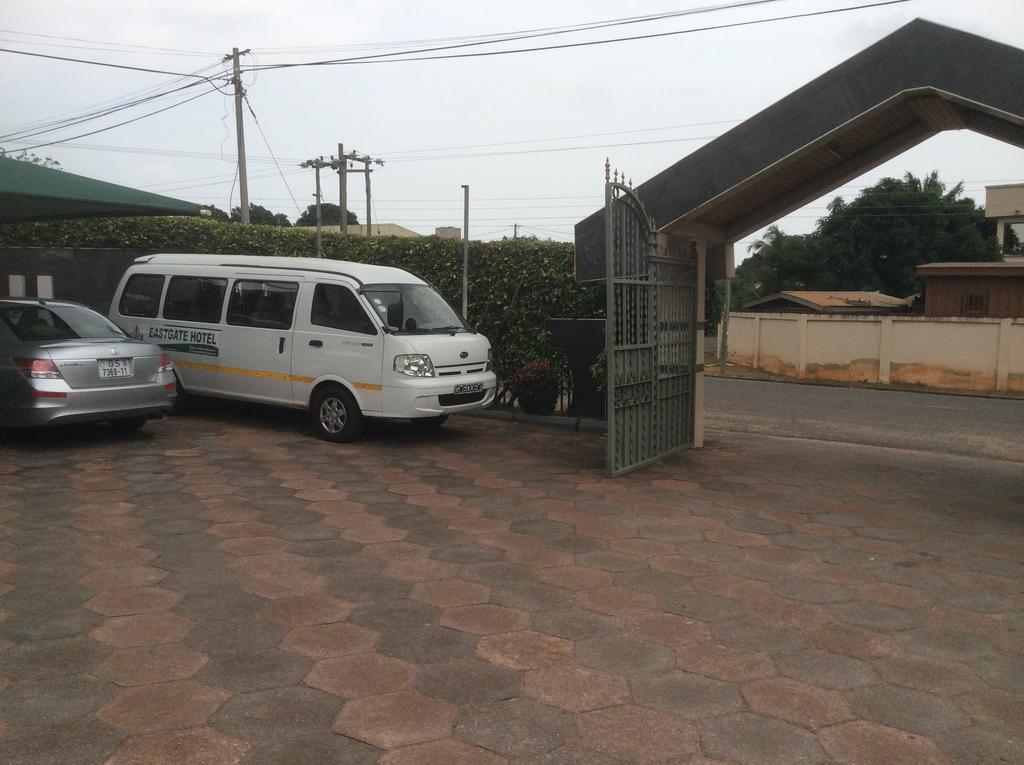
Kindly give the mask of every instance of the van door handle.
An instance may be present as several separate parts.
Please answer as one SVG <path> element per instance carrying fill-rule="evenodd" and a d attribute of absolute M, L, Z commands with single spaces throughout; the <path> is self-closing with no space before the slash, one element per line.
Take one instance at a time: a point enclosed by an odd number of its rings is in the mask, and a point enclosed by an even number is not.
<path fill-rule="evenodd" d="M 310 347 L 319 348 L 323 347 L 323 342 L 319 340 L 311 340 L 310 339 L 309 344 Z"/>
<path fill-rule="evenodd" d="M 280 336 L 279 341 L 279 354 L 284 352 L 285 338 Z"/>

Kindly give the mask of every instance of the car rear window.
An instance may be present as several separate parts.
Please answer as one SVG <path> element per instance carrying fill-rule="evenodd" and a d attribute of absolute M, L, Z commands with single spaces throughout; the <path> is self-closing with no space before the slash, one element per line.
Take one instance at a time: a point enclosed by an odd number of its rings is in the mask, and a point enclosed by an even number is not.
<path fill-rule="evenodd" d="M 118 337 L 123 339 L 124 333 L 106 318 L 96 312 L 82 306 L 66 305 L 47 307 L 27 304 L 0 306 L 0 321 L 21 342 L 37 342 Z"/>

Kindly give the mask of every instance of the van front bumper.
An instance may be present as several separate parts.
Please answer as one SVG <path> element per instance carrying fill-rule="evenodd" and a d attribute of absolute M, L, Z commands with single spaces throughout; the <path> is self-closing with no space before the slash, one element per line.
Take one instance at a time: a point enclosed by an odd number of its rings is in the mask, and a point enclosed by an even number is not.
<path fill-rule="evenodd" d="M 381 416 L 392 418 L 411 418 L 430 417 L 476 410 L 489 406 L 494 400 L 496 389 L 496 377 L 492 372 L 462 375 L 450 380 L 434 378 L 407 378 L 401 380 L 401 385 L 384 385 L 384 410 Z M 479 393 L 463 394 L 455 393 L 456 386 L 479 384 L 483 387 Z"/>

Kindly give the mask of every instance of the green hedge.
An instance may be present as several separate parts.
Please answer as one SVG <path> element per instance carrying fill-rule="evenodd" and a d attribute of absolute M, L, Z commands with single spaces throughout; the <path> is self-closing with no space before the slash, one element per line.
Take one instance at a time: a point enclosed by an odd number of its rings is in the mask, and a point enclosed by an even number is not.
<path fill-rule="evenodd" d="M 592 318 L 604 316 L 604 291 L 598 286 L 578 286 L 573 279 L 573 249 L 568 243 L 523 239 L 470 243 L 469 294 L 469 321 L 490 339 L 495 349 L 498 376 L 507 380 L 524 362 L 534 359 L 560 360 L 561 356 L 543 325 L 547 318 Z M 198 218 L 121 218 L 0 226 L 0 246 L 100 248 L 125 248 L 167 252 L 224 253 L 284 256 L 315 256 L 315 234 L 311 231 L 268 226 L 221 222 Z M 323 253 L 328 258 L 401 267 L 432 283 L 457 309 L 461 304 L 462 242 L 438 237 L 366 237 L 323 234 Z"/>

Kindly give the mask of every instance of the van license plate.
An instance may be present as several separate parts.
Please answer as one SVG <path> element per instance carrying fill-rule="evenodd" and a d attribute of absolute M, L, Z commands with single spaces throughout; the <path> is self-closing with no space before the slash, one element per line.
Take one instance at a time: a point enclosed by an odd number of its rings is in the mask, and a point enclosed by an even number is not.
<path fill-rule="evenodd" d="M 103 379 L 116 378 L 126 378 L 132 376 L 131 365 L 130 359 L 100 359 L 98 363 L 99 376 Z"/>
<path fill-rule="evenodd" d="M 473 393 L 483 391 L 483 383 L 471 383 L 469 384 L 456 385 L 454 389 L 454 394 Z"/>

